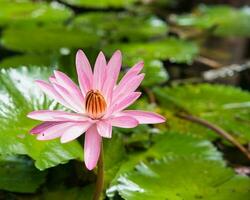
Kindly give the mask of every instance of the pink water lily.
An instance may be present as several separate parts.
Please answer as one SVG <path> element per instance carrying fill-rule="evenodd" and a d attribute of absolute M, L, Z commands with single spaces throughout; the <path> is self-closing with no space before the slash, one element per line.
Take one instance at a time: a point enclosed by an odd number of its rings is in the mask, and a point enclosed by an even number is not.
<path fill-rule="evenodd" d="M 55 71 L 53 76 L 49 78 L 50 83 L 40 80 L 35 81 L 41 90 L 56 101 L 74 112 L 44 110 L 34 111 L 28 114 L 29 118 L 39 120 L 44 122 L 34 128 L 29 132 L 37 135 L 37 140 L 49 140 L 60 137 L 60 142 L 65 143 L 74 140 L 85 132 L 84 157 L 86 166 L 90 171 L 96 166 L 100 153 L 102 138 L 112 138 L 112 127 L 133 128 L 140 124 L 148 124 L 161 123 L 165 121 L 164 117 L 158 114 L 150 112 L 138 110 L 124 110 L 133 103 L 140 97 L 141 93 L 136 91 L 145 76 L 140 73 L 143 67 L 143 62 L 136 63 L 123 77 L 116 85 L 121 67 L 122 61 L 121 51 L 117 50 L 107 64 L 104 54 L 100 52 L 96 60 L 93 73 L 89 62 L 83 51 L 79 50 L 76 55 L 76 68 L 78 77 L 79 87 L 65 74 L 59 71 Z"/>

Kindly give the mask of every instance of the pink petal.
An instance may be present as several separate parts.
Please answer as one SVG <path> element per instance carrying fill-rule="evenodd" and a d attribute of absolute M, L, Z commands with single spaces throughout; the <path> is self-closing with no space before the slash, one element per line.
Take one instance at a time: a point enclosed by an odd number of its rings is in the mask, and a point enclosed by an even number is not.
<path fill-rule="evenodd" d="M 100 135 L 101 136 L 107 138 L 111 138 L 112 134 L 112 128 L 111 124 L 107 121 L 99 121 L 97 124 L 97 128 L 98 132 Z"/>
<path fill-rule="evenodd" d="M 122 113 L 128 116 L 130 116 L 138 120 L 140 124 L 149 124 L 162 123 L 166 121 L 166 119 L 162 116 L 156 113 L 144 111 L 138 110 L 125 110 L 127 111 L 123 111 Z"/>
<path fill-rule="evenodd" d="M 66 123 L 61 123 L 53 126 L 47 129 L 38 135 L 37 138 L 39 140 L 49 140 L 54 139 L 59 137 L 70 127 L 75 123 L 69 122 L 64 122 Z"/>
<path fill-rule="evenodd" d="M 49 81 L 52 83 L 57 83 L 58 85 L 58 83 L 54 75 L 53 75 L 49 77 Z"/>
<path fill-rule="evenodd" d="M 124 97 L 132 92 L 134 92 L 139 86 L 144 78 L 144 74 L 139 74 L 141 75 L 138 75 L 132 78 L 126 83 L 125 83 L 118 89 L 120 90 L 116 89 L 115 90 L 113 94 L 113 98 L 112 101 L 114 102 L 121 98 L 125 98 Z"/>
<path fill-rule="evenodd" d="M 118 49 L 112 56 L 108 63 L 107 68 L 108 66 L 108 71 L 110 76 L 113 77 L 115 82 L 117 81 L 121 67 L 122 61 L 122 56 L 120 51 Z"/>
<path fill-rule="evenodd" d="M 87 169 L 92 170 L 97 164 L 99 158 L 101 145 L 102 140 L 97 130 L 96 125 L 92 125 L 87 131 L 85 135 L 84 152 L 84 159 Z"/>
<path fill-rule="evenodd" d="M 74 111 L 76 111 L 71 105 L 67 103 L 61 95 L 57 92 L 53 86 L 48 83 L 45 83 L 47 82 L 41 80 L 37 80 L 36 83 L 44 93 L 48 95 L 50 97 L 54 99 L 59 103 L 70 109 Z"/>
<path fill-rule="evenodd" d="M 103 94 L 107 102 L 108 107 L 109 106 L 112 100 L 113 91 L 114 85 L 112 84 L 114 81 L 114 80 L 111 76 L 109 79 L 108 77 L 105 81 L 105 83 L 102 90 L 103 92 Z M 109 77 L 108 73 L 107 76 Z"/>
<path fill-rule="evenodd" d="M 121 67 L 122 61 L 122 56 L 120 51 L 118 49 L 112 56 L 107 65 L 107 79 L 103 87 L 103 94 L 108 97 L 113 89 L 115 85 L 118 78 Z"/>
<path fill-rule="evenodd" d="M 70 113 L 62 111 L 58 111 L 44 110 L 40 110 L 38 111 L 34 111 L 29 113 L 27 116 L 32 119 L 43 121 L 78 121 L 88 121 L 89 119 L 89 118 L 83 115 L 74 113 Z"/>
<path fill-rule="evenodd" d="M 76 123 L 72 126 L 67 129 L 68 130 L 65 130 L 61 138 L 61 143 L 66 143 L 75 139 L 84 133 L 91 125 L 91 123 L 89 122 L 85 122 L 81 123 Z"/>
<path fill-rule="evenodd" d="M 137 126 L 138 125 L 138 121 L 132 117 L 128 116 L 118 116 L 120 117 L 115 117 L 111 119 L 110 120 L 110 121 L 113 127 L 114 126 L 124 128 L 133 128 Z"/>
<path fill-rule="evenodd" d="M 53 86 L 58 93 L 62 96 L 67 103 L 80 113 L 83 113 L 85 108 L 84 107 L 84 103 L 79 101 L 78 97 L 77 97 L 73 94 L 68 91 L 63 87 L 62 86 L 55 83 L 54 82 Z"/>
<path fill-rule="evenodd" d="M 83 96 L 85 96 L 87 92 L 91 89 L 93 80 L 93 75 L 91 67 L 89 62 L 86 56 L 82 50 L 78 50 L 76 56 L 76 67 L 78 76 L 78 80 L 80 87 L 81 90 L 83 94 Z"/>
<path fill-rule="evenodd" d="M 40 124 L 31 129 L 30 132 L 32 134 L 38 134 L 55 125 L 59 123 L 57 122 L 44 122 Z"/>
<path fill-rule="evenodd" d="M 128 71 L 123 77 L 119 83 L 119 86 L 118 84 L 117 88 L 119 91 L 119 87 L 120 87 L 128 82 L 130 79 L 139 74 L 142 69 L 144 65 L 144 63 L 142 62 L 138 62 L 138 63 L 133 66 L 133 67 L 128 70 Z"/>
<path fill-rule="evenodd" d="M 132 104 L 140 97 L 141 93 L 142 92 L 135 92 L 131 93 L 119 102 L 118 103 L 113 106 L 115 106 L 113 110 L 113 112 L 118 112 L 126 108 Z"/>
<path fill-rule="evenodd" d="M 94 68 L 94 73 L 93 88 L 99 90 L 101 90 L 103 86 L 104 81 L 106 76 L 106 60 L 104 54 L 101 52 L 100 52 L 96 60 Z"/>
<path fill-rule="evenodd" d="M 82 105 L 82 102 L 84 102 L 84 99 L 82 94 L 80 90 L 76 84 L 65 74 L 59 71 L 54 71 L 55 77 L 58 84 L 59 85 L 63 87 L 71 94 L 72 98 L 74 98 L 77 103 L 78 101 L 78 104 Z"/>

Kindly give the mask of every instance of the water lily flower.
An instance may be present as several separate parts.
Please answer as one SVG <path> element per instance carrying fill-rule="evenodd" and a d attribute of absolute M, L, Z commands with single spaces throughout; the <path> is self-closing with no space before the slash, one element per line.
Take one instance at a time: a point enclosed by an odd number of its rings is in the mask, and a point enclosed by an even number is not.
<path fill-rule="evenodd" d="M 129 106 L 135 102 L 140 97 L 141 93 L 136 91 L 145 76 L 140 73 L 143 67 L 143 62 L 136 63 L 123 77 L 117 85 L 118 78 L 122 63 L 122 56 L 119 50 L 114 53 L 107 64 L 104 54 L 100 52 L 96 60 L 93 71 L 87 58 L 82 50 L 78 50 L 76 57 L 76 68 L 78 77 L 79 87 L 65 74 L 59 71 L 55 71 L 53 75 L 49 79 L 50 84 L 42 80 L 37 80 L 36 82 L 43 92 L 73 112 L 69 112 L 52 110 L 44 110 L 34 111 L 28 114 L 28 117 L 37 120 L 44 121 L 29 132 L 32 134 L 37 134 L 37 140 L 49 140 L 60 137 L 60 142 L 65 143 L 74 140 L 85 132 L 84 155 L 85 166 L 91 171 L 96 166 L 100 153 L 102 138 L 112 138 L 112 127 L 133 128 L 140 124 L 148 124 L 161 123 L 165 121 L 164 117 L 158 114 L 150 112 L 138 110 L 124 110 Z"/>

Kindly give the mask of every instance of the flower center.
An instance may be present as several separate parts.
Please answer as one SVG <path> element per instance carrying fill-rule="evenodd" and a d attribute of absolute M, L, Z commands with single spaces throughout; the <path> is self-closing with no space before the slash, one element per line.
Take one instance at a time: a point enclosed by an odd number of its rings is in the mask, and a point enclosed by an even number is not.
<path fill-rule="evenodd" d="M 106 110 L 107 106 L 106 102 L 102 94 L 97 90 L 91 90 L 87 92 L 85 102 L 85 109 L 88 115 L 93 119 L 97 119 L 103 116 Z"/>

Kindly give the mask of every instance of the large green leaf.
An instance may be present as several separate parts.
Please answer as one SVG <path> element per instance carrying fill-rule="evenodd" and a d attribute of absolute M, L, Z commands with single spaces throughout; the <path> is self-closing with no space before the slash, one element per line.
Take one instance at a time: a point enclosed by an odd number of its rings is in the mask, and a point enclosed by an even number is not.
<path fill-rule="evenodd" d="M 111 41 L 112 42 L 120 40 L 124 40 L 135 41 L 157 37 L 165 36 L 167 32 L 167 26 L 165 22 L 156 17 L 151 15 L 147 16 L 141 16 L 133 15 L 126 13 L 111 13 L 113 12 L 106 13 L 102 12 L 98 13 L 96 12 L 94 13 L 89 13 L 80 15 L 75 18 L 73 22 L 74 26 L 78 28 L 87 29 L 92 32 L 97 34 L 105 39 L 105 42 Z"/>
<path fill-rule="evenodd" d="M 61 144 L 59 140 L 43 141 L 37 141 L 35 136 L 28 134 L 28 131 L 39 122 L 31 120 L 25 116 L 30 112 L 39 109 L 52 109 L 57 107 L 55 103 L 47 99 L 41 92 L 34 83 L 34 79 L 47 79 L 52 72 L 49 68 L 30 67 L 31 68 L 23 67 L 15 69 L 2 69 L 0 75 L 0 115 L 1 119 L 0 126 L 0 154 L 18 154 L 27 155 L 34 159 L 36 167 L 42 170 L 59 164 L 68 162 L 71 159 L 83 159 L 83 150 L 77 141 L 65 144 Z"/>
<path fill-rule="evenodd" d="M 125 150 L 124 148 L 124 144 L 121 136 L 113 133 L 112 139 L 110 139 L 104 140 L 104 166 L 105 184 L 107 185 L 113 178 L 115 176 L 121 165 L 126 158 Z"/>
<path fill-rule="evenodd" d="M 167 118 L 167 126 L 161 126 L 162 129 L 165 129 L 169 131 L 172 131 L 184 134 L 189 134 L 194 136 L 200 138 L 206 139 L 212 141 L 218 138 L 218 135 L 214 133 L 215 132 L 199 124 L 186 120 L 184 120 L 176 116 L 176 115 L 173 111 L 164 109 L 161 109 L 162 114 L 164 114 Z"/>
<path fill-rule="evenodd" d="M 194 11 L 194 13 L 186 15 L 177 16 L 172 19 L 180 26 L 192 26 L 203 29 L 208 29 L 215 28 L 215 34 L 219 36 L 250 36 L 250 26 L 249 22 L 250 18 L 250 7 L 244 7 L 240 9 L 237 9 L 226 5 L 222 6 L 207 6 L 203 5 L 198 7 L 198 9 Z"/>
<path fill-rule="evenodd" d="M 162 135 L 157 136 L 155 140 L 153 145 L 147 150 L 145 152 L 129 154 L 128 158 L 121 166 L 119 170 L 111 183 L 111 185 L 107 192 L 109 196 L 113 196 L 114 193 L 117 189 L 117 179 L 125 173 L 131 170 L 138 164 L 141 162 L 146 162 L 144 163 L 150 162 L 155 159 L 160 159 L 164 157 L 170 158 L 174 156 L 194 156 L 198 158 L 202 158 L 208 160 L 215 160 L 218 162 L 224 163 L 223 162 L 221 155 L 210 142 L 205 140 L 194 137 L 190 135 L 183 135 L 176 133 L 167 132 Z"/>
<path fill-rule="evenodd" d="M 169 76 L 164 66 L 162 61 L 158 60 L 152 60 L 150 61 L 146 61 L 145 64 L 143 71 L 145 73 L 145 77 L 142 83 L 142 86 L 145 87 L 149 87 L 154 86 L 158 84 L 161 84 L 165 82 L 169 79 Z"/>
<path fill-rule="evenodd" d="M 98 40 L 97 36 L 85 31 L 78 29 L 70 27 L 53 25 L 54 26 L 36 26 L 20 27 L 17 29 L 12 27 L 4 30 L 3 35 L 1 39 L 1 45 L 9 49 L 17 51 L 34 53 L 35 52 L 50 52 L 52 51 L 57 52 L 61 51 L 62 53 L 67 52 L 72 48 L 82 48 L 92 46 L 94 46 Z"/>
<path fill-rule="evenodd" d="M 119 178 L 120 183 L 118 186 L 119 193 L 125 200 L 147 200 L 151 199 L 158 200 L 166 199 L 171 200 L 195 199 L 214 200 L 248 200 L 250 195 L 250 179 L 247 177 L 235 175 L 231 169 L 225 168 L 222 163 L 215 161 L 200 159 L 193 157 L 178 157 L 160 161 L 150 164 L 143 163 L 137 167 L 137 171 L 133 171 Z"/>
<path fill-rule="evenodd" d="M 0 25 L 22 25 L 29 23 L 61 23 L 67 19 L 72 16 L 73 12 L 68 8 L 56 2 L 53 2 L 49 4 L 45 2 L 36 2 L 27 0 L 21 1 L 4 0 L 0 0 Z"/>
<path fill-rule="evenodd" d="M 56 59 L 58 56 L 49 55 L 45 54 L 26 54 L 22 55 L 19 55 L 8 57 L 4 59 L 0 62 L 0 67 L 3 68 L 8 68 L 10 67 L 15 68 L 19 66 L 53 66 L 57 65 L 57 59 Z"/>
<path fill-rule="evenodd" d="M 200 84 L 198 85 L 188 85 L 171 87 L 161 88 L 156 89 L 155 92 L 162 105 L 167 109 L 174 111 L 172 112 L 183 111 L 189 113 L 207 120 L 220 126 L 236 137 L 242 142 L 246 142 L 250 141 L 250 100 L 250 93 L 246 92 L 234 87 L 220 85 Z M 179 126 L 182 126 L 181 122 Z M 192 133 L 192 130 L 188 131 Z"/>
<path fill-rule="evenodd" d="M 29 159 L 15 156 L 6 156 L 0 155 L 0 188 L 1 190 L 5 190 L 13 192 L 30 193 L 35 192 L 40 185 L 45 182 L 45 180 L 46 172 L 42 172 L 38 170 L 34 167 L 34 163 Z"/>
<path fill-rule="evenodd" d="M 62 0 L 62 1 L 71 5 L 82 7 L 93 8 L 104 8 L 113 7 L 118 8 L 125 7 L 130 5 L 139 0 L 94 0 L 96 1 L 88 0 Z"/>
<path fill-rule="evenodd" d="M 153 59 L 164 60 L 169 60 L 172 62 L 183 63 L 190 63 L 198 53 L 198 47 L 195 43 L 175 38 L 168 38 L 166 39 L 160 40 L 152 42 L 137 43 L 119 44 L 114 44 L 106 47 L 109 54 L 111 54 L 115 49 L 119 49 L 124 52 L 124 56 L 125 64 L 130 65 L 134 64 L 134 63 L 142 60 L 149 61 Z"/>

